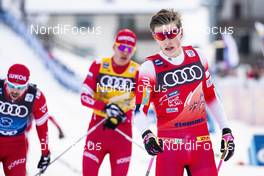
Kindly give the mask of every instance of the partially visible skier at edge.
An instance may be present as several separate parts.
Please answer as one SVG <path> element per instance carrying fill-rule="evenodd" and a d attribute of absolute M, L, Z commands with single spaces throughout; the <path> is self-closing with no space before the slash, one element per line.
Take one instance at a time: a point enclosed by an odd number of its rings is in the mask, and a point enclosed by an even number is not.
<path fill-rule="evenodd" d="M 25 65 L 17 63 L 11 66 L 8 70 L 6 79 L 0 81 L 0 157 L 0 164 L 2 161 L 5 176 L 26 176 L 26 169 L 28 145 L 28 138 L 26 134 L 29 130 L 33 119 L 34 119 L 38 136 L 41 145 L 41 156 L 37 166 L 40 174 L 43 174 L 47 168 L 50 162 L 50 152 L 48 142 L 48 117 L 49 117 L 46 99 L 42 91 L 37 88 L 37 86 L 29 82 L 30 75 L 30 71 Z"/>
<path fill-rule="evenodd" d="M 137 83 L 136 105 L 134 122 L 141 132 L 145 147 L 147 151 L 150 155 L 157 155 L 156 162 L 156 176 L 182 176 L 185 168 L 190 176 L 218 176 L 211 142 L 206 122 L 206 105 L 218 123 L 222 131 L 221 152 L 228 150 L 224 160 L 225 162 L 233 156 L 235 147 L 234 143 L 234 139 L 222 106 L 217 96 L 216 91 L 209 72 L 207 62 L 200 52 L 191 46 L 181 46 L 181 41 L 183 34 L 181 18 L 180 14 L 172 10 L 162 9 L 151 18 L 150 27 L 153 37 L 160 47 L 160 52 L 146 58 L 146 60 L 141 66 L 139 70 L 139 75 Z M 149 128 L 146 114 L 148 110 L 150 102 L 153 102 L 157 116 L 157 138 Z M 186 144 L 191 142 L 194 147 L 188 148 Z"/>

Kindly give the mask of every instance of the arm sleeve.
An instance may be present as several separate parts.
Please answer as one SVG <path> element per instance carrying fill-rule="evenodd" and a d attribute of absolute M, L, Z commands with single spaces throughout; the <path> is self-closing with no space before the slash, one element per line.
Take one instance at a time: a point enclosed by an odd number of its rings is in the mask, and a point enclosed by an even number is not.
<path fill-rule="evenodd" d="M 55 119 L 53 116 L 49 115 L 49 121 L 53 123 L 56 127 L 56 128 L 61 130 L 61 128 L 59 124 Z"/>
<path fill-rule="evenodd" d="M 153 93 L 155 82 L 155 71 L 153 63 L 150 61 L 146 61 L 140 66 L 136 85 L 136 106 L 134 114 L 134 123 L 142 135 L 147 130 L 149 126 L 149 119 L 147 118 L 147 114 Z"/>
<path fill-rule="evenodd" d="M 36 98 L 34 102 L 32 110 L 32 114 L 36 123 L 36 128 L 39 140 L 41 145 L 41 149 L 42 155 L 46 155 L 49 153 L 48 138 L 48 120 L 49 116 L 48 114 L 48 110 L 45 97 L 43 93 L 39 90 L 37 90 Z"/>
<path fill-rule="evenodd" d="M 216 90 L 211 76 L 208 70 L 208 63 L 204 56 L 198 51 L 197 52 L 205 69 L 205 76 L 203 82 L 203 87 L 204 95 L 206 103 L 208 110 L 213 117 L 219 125 L 220 129 L 227 128 L 228 126 L 227 118 L 222 104 L 216 92 Z"/>
<path fill-rule="evenodd" d="M 103 110 L 106 104 L 103 102 L 95 99 L 94 97 L 94 93 L 96 90 L 96 79 L 99 72 L 100 67 L 100 63 L 98 61 L 94 61 L 91 65 L 88 72 L 87 76 L 84 81 L 82 86 L 81 97 L 81 101 L 82 105 L 83 105 L 90 108 L 98 110 Z"/>

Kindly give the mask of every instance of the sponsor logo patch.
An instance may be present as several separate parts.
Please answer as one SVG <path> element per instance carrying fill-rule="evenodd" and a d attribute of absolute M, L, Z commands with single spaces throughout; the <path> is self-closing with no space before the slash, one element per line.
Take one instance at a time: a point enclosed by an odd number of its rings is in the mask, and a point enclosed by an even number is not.
<path fill-rule="evenodd" d="M 195 55 L 194 51 L 192 50 L 187 50 L 185 51 L 188 56 L 190 57 L 194 57 Z"/>
<path fill-rule="evenodd" d="M 25 158 L 21 158 L 21 159 L 16 160 L 11 163 L 8 167 L 9 171 L 10 170 L 16 166 L 20 164 L 22 164 L 26 162 L 26 159 Z"/>
<path fill-rule="evenodd" d="M 157 66 L 163 65 L 165 63 L 161 60 L 159 59 L 155 59 L 157 60 L 154 60 L 154 64 Z"/>
<path fill-rule="evenodd" d="M 14 79 L 25 81 L 27 80 L 26 76 L 15 74 L 9 74 L 9 78 Z"/>
<path fill-rule="evenodd" d="M 191 126 L 202 122 L 206 120 L 203 118 L 201 118 L 193 121 L 185 122 L 179 122 L 175 123 L 175 127 L 180 127 Z"/>
<path fill-rule="evenodd" d="M 119 164 L 127 163 L 130 162 L 131 157 L 129 156 L 130 157 L 126 157 L 118 159 L 117 159 L 116 163 Z"/>
<path fill-rule="evenodd" d="M 206 80 L 206 82 L 207 88 L 213 85 L 213 82 L 211 76 Z"/>
<path fill-rule="evenodd" d="M 130 67 L 129 72 L 129 73 L 133 73 L 135 70 L 135 68 L 134 67 Z"/>
<path fill-rule="evenodd" d="M 180 68 L 176 68 L 169 71 L 160 73 L 157 75 L 158 81 L 160 85 L 165 85 L 169 87 L 179 86 L 185 84 L 191 83 L 200 80 L 204 79 L 203 78 L 204 72 L 201 63 L 197 63 L 185 66 Z"/>
<path fill-rule="evenodd" d="M 103 62 L 103 68 L 108 69 L 109 67 L 109 63 L 107 62 Z"/>
<path fill-rule="evenodd" d="M 99 79 L 99 83 L 101 87 L 105 88 L 109 87 L 107 88 L 122 89 L 134 89 L 134 79 L 130 78 L 126 78 L 114 76 L 110 75 L 100 74 Z"/>
<path fill-rule="evenodd" d="M 167 113 L 171 113 L 178 112 L 178 108 L 177 107 L 175 108 L 166 108 L 166 111 Z"/>
<path fill-rule="evenodd" d="M 29 102 L 33 102 L 34 96 L 33 94 L 27 93 L 25 97 L 25 101 Z"/>
<path fill-rule="evenodd" d="M 29 111 L 27 107 L 23 105 L 11 104 L 12 103 L 0 101 L 0 113 L 1 113 L 5 115 L 15 116 L 16 117 L 23 118 L 27 116 Z"/>
<path fill-rule="evenodd" d="M 179 105 L 183 104 L 179 97 L 179 92 L 177 91 L 173 91 L 175 92 L 172 92 L 168 94 L 165 95 L 159 99 L 160 105 L 164 104 L 163 103 L 163 102 L 167 101 L 168 106 L 171 107 L 179 106 Z"/>

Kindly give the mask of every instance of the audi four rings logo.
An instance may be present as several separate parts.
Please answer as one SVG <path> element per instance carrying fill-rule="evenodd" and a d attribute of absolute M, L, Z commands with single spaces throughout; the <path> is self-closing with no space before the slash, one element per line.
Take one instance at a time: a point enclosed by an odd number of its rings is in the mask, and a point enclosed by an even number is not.
<path fill-rule="evenodd" d="M 133 87 L 134 84 L 132 79 L 126 78 L 117 77 L 108 75 L 105 75 L 101 77 L 100 81 L 100 85 L 104 87 L 122 88 L 129 88 Z"/>
<path fill-rule="evenodd" d="M 23 105 L 11 104 L 7 102 L 0 101 L 0 113 L 4 114 L 5 115 L 9 115 L 18 117 L 23 118 L 27 116 L 28 114 L 28 109 L 27 107 Z"/>
<path fill-rule="evenodd" d="M 191 65 L 193 66 L 182 68 L 184 69 L 176 69 L 176 70 L 172 72 L 168 72 L 163 76 L 163 80 L 164 84 L 170 87 L 183 84 L 185 83 L 189 83 L 193 81 L 202 79 L 203 75 L 203 71 L 202 68 L 197 65 Z"/>

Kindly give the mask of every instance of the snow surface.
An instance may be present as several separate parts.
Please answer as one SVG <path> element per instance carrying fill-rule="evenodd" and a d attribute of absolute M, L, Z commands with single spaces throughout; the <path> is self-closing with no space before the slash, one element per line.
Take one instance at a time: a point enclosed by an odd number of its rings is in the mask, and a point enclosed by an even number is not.
<path fill-rule="evenodd" d="M 70 52 L 64 49 L 56 48 L 55 47 L 52 51 L 52 55 L 58 60 L 62 63 L 66 65 L 69 69 L 74 70 L 74 71 L 77 75 L 81 76 L 82 79 L 86 79 L 85 78 L 88 72 L 89 66 L 92 62 L 92 60 L 91 59 L 78 56 L 77 55 Z"/>
<path fill-rule="evenodd" d="M 46 96 L 50 114 L 54 115 L 56 119 L 60 124 L 65 132 L 66 138 L 62 140 L 57 139 L 58 133 L 52 124 L 49 124 L 49 132 L 50 140 L 49 140 L 52 156 L 52 160 L 78 139 L 86 132 L 92 111 L 82 106 L 78 95 L 66 90 L 58 84 L 36 55 L 34 53 L 23 41 L 7 28 L 0 23 L 0 57 L 1 61 L 0 68 L 0 78 L 5 78 L 8 68 L 13 64 L 19 62 L 27 65 L 31 71 L 31 82 L 36 83 Z M 240 161 L 247 163 L 247 151 L 250 144 L 251 137 L 253 133 L 264 133 L 263 127 L 249 126 L 237 121 L 232 121 L 231 125 L 236 139 L 236 153 L 233 159 L 229 162 L 223 164 L 222 167 L 220 176 L 232 176 L 236 175 L 243 176 L 264 176 L 264 167 L 242 166 L 236 165 Z M 54 176 L 59 174 L 65 176 L 77 176 L 81 175 L 82 161 L 82 153 L 84 144 L 84 140 L 83 140 L 75 146 L 58 160 L 49 167 L 44 175 L 50 176 Z M 150 158 L 147 154 L 134 144 L 132 158 L 128 176 L 140 176 L 145 174 Z M 32 176 L 37 173 L 37 163 L 40 157 L 40 147 L 36 132 L 34 127 L 29 134 L 30 147 L 28 157 L 28 175 Z M 99 176 L 106 176 L 110 175 L 110 166 L 108 161 L 108 157 L 106 157 L 100 169 Z M 216 155 L 219 155 L 220 132 L 218 131 L 217 135 L 213 135 L 212 138 L 215 148 Z M 134 140 L 141 144 L 142 144 L 138 131 L 133 129 Z M 154 176 L 154 168 L 153 166 L 150 176 Z M 220 157 L 216 157 L 216 162 L 218 163 Z M 0 167 L 0 175 L 3 175 L 2 169 Z M 87 69 L 89 65 L 89 62 L 87 62 Z M 63 58 L 67 57 L 66 53 Z M 80 64 L 84 64 L 82 61 Z M 80 66 L 79 68 L 84 68 Z"/>

